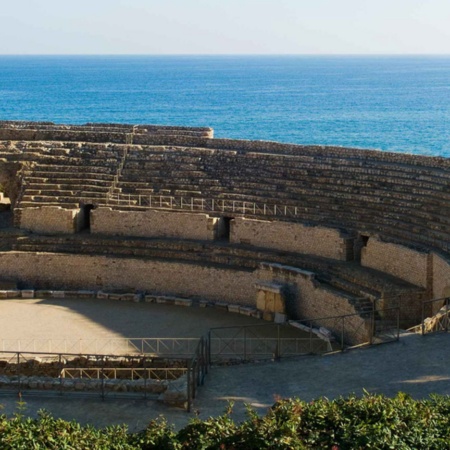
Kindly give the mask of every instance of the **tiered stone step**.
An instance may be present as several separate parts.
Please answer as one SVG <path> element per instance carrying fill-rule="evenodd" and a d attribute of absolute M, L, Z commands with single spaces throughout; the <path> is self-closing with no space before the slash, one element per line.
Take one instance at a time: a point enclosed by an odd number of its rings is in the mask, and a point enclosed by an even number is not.
<path fill-rule="evenodd" d="M 30 169 L 26 177 L 18 207 L 20 208 L 55 205 L 68 208 L 77 207 L 80 201 L 104 205 L 107 201 L 107 194 L 111 191 L 113 182 L 117 172 L 120 159 L 123 155 L 125 150 L 122 146 L 103 144 L 86 144 L 70 145 L 59 144 L 63 147 L 59 150 L 66 152 L 66 158 L 42 158 Z"/>
<path fill-rule="evenodd" d="M 257 268 L 259 263 L 269 261 L 298 267 L 316 273 L 319 281 L 344 294 L 352 297 L 360 313 L 371 311 L 373 300 L 380 297 L 382 293 L 415 292 L 421 289 L 406 282 L 380 272 L 354 264 L 307 255 L 298 255 L 285 252 L 279 252 L 237 245 L 195 241 L 181 241 L 170 239 L 119 238 L 94 235 L 56 236 L 44 236 L 30 235 L 16 240 L 11 249 L 18 251 L 47 252 L 81 254 L 99 254 L 119 256 L 183 261 L 198 264 L 225 266 L 251 270 Z"/>
<path fill-rule="evenodd" d="M 130 152 L 119 185 L 123 182 L 124 193 L 131 195 L 137 192 L 133 183 L 146 183 L 156 187 L 152 193 L 164 192 L 174 195 L 186 194 L 198 197 L 224 199 L 293 206 L 298 208 L 298 220 L 318 224 L 329 225 L 383 234 L 387 237 L 409 241 L 413 244 L 440 247 L 450 242 L 450 197 L 448 175 L 445 170 L 345 157 L 345 150 L 340 157 L 333 157 L 302 155 L 271 155 L 254 152 L 249 154 L 225 150 L 207 154 L 197 149 L 171 149 L 165 153 L 144 147 L 141 152 Z M 447 210 L 443 209 L 446 199 L 449 205 Z M 185 176 L 180 168 L 186 168 Z"/>
<path fill-rule="evenodd" d="M 60 139 L 70 141 L 105 142 L 115 142 L 128 143 L 130 136 L 138 137 L 157 136 L 165 137 L 196 138 L 212 138 L 213 132 L 212 128 L 202 127 L 188 127 L 148 125 L 112 124 L 88 123 L 84 125 L 61 125 L 48 122 L 30 122 L 8 121 L 0 121 L 0 139 L 11 140 L 29 139 L 33 138 L 36 140 L 47 140 Z"/>
<path fill-rule="evenodd" d="M 409 158 L 395 157 L 373 152 L 368 156 L 357 151 L 341 149 L 280 146 L 241 142 L 242 150 L 235 141 L 210 140 L 201 142 L 209 148 L 187 147 L 176 145 L 125 145 L 53 141 L 49 143 L 23 142 L 4 143 L 0 151 L 12 157 L 18 154 L 27 161 L 36 161 L 24 190 L 21 205 L 68 203 L 70 196 L 74 197 L 69 203 L 79 203 L 80 196 L 99 203 L 101 195 L 109 193 L 116 197 L 109 204 L 127 208 L 139 208 L 139 200 L 132 196 L 168 195 L 199 198 L 225 199 L 271 205 L 290 206 L 297 208 L 297 216 L 290 220 L 379 234 L 385 239 L 396 240 L 410 244 L 447 250 L 450 240 L 450 185 L 449 168 L 432 160 L 428 166 L 412 159 L 412 164 L 405 163 Z M 119 132 L 147 133 L 142 127 L 97 125 L 60 127 L 53 124 L 40 124 L 41 130 L 68 130 L 75 133 L 81 132 L 102 133 L 107 129 Z M 9 123 L 4 129 L 28 129 L 29 125 Z M 119 162 L 125 154 L 124 167 L 119 175 Z M 250 208 L 244 215 L 253 215 Z M 120 175 L 117 185 L 113 178 Z M 221 144 L 231 149 L 220 149 Z M 258 149 L 249 152 L 246 147 Z"/>

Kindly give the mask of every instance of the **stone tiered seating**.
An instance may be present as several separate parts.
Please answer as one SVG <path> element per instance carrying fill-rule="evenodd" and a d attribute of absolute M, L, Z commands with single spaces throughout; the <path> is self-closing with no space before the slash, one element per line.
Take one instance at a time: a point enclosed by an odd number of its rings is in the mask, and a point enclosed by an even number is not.
<path fill-rule="evenodd" d="M 35 206 L 39 204 L 74 204 L 84 197 L 97 204 L 107 203 L 125 208 L 149 207 L 148 203 L 141 204 L 139 198 L 159 195 L 203 199 L 228 200 L 295 208 L 295 217 L 278 216 L 276 220 L 288 220 L 380 234 L 383 238 L 418 246 L 440 248 L 447 251 L 450 240 L 450 218 L 449 162 L 438 158 L 419 158 L 414 156 L 336 148 L 291 146 L 281 144 L 226 140 L 202 139 L 209 129 L 197 128 L 119 125 L 115 124 L 59 125 L 47 123 L 0 122 L 0 133 L 23 132 L 23 141 L 1 143 L 0 156 L 8 160 L 37 161 L 25 176 L 25 185 L 20 207 Z M 113 149 L 114 144 L 83 144 L 73 141 L 81 137 L 91 140 L 106 138 L 109 132 L 112 140 L 131 134 L 160 136 L 162 145 L 118 145 Z M 33 131 L 38 134 L 44 132 L 53 137 L 52 142 L 33 142 Z M 79 134 L 70 136 L 69 142 L 57 142 L 55 136 L 63 136 L 65 132 Z M 260 215 L 261 208 L 247 208 L 245 215 Z"/>
<path fill-rule="evenodd" d="M 168 151 L 160 147 L 146 147 L 129 151 L 115 191 L 116 194 L 150 195 L 169 195 L 203 197 L 210 187 L 216 185 L 221 182 L 217 179 L 209 177 L 199 164 L 200 155 L 204 155 L 201 150 L 180 148 L 176 149 L 172 148 Z"/>
<path fill-rule="evenodd" d="M 308 147 L 259 142 L 212 139 L 211 129 L 197 128 L 120 125 L 114 124 L 58 125 L 51 123 L 34 123 L 0 122 L 0 161 L 7 163 L 12 176 L 5 169 L 2 176 L 7 178 L 9 190 L 14 191 L 11 179 L 22 185 L 21 195 L 12 197 L 15 225 L 20 224 L 20 214 L 27 208 L 49 205 L 71 208 L 87 205 L 82 212 L 86 214 L 94 206 L 104 205 L 123 210 L 144 210 L 150 207 L 172 207 L 172 200 L 184 198 L 184 203 L 173 202 L 176 207 L 199 212 L 206 203 L 206 211 L 215 216 L 246 216 L 253 218 L 290 221 L 339 229 L 341 238 L 339 250 L 349 262 L 223 242 L 198 242 L 180 239 L 121 238 L 87 234 L 51 236 L 12 234 L 1 241 L 2 251 L 45 252 L 102 255 L 184 262 L 193 265 L 225 267 L 249 274 L 263 261 L 308 270 L 316 274 L 315 279 L 327 290 L 337 291 L 362 315 L 373 310 L 373 302 L 382 295 L 400 293 L 413 296 L 421 288 L 360 265 L 355 261 L 367 235 L 379 234 L 382 240 L 429 249 L 450 250 L 450 160 L 329 147 Z M 90 230 L 89 215 L 77 214 L 86 224 L 76 230 Z M 233 203 L 233 209 L 220 210 L 220 203 Z M 231 228 L 228 220 L 219 223 L 224 228 Z M 72 213 L 55 211 L 62 216 L 70 218 Z M 54 209 L 35 212 L 44 216 Z M 26 211 L 32 221 L 34 212 Z M 10 226 L 0 232 L 6 235 Z M 424 277 L 429 275 L 429 262 Z"/>
<path fill-rule="evenodd" d="M 124 146 L 89 144 L 83 144 L 75 146 L 71 145 L 61 147 L 58 151 L 66 153 L 63 158 L 42 155 L 36 164 L 26 174 L 21 197 L 18 206 L 20 208 L 48 205 L 54 205 L 71 208 L 82 202 L 86 203 L 105 204 L 115 176 L 117 173 L 119 161 L 124 157 Z"/>
<path fill-rule="evenodd" d="M 43 140 L 53 140 L 53 135 L 58 139 L 65 139 L 69 141 L 108 142 L 129 143 L 130 135 L 141 137 L 150 136 L 173 136 L 195 138 L 211 138 L 213 134 L 213 129 L 205 127 L 191 127 L 148 125 L 115 124 L 101 123 L 88 123 L 84 125 L 62 125 L 49 122 L 0 121 L 0 139 L 7 139 L 20 140 L 21 136 L 28 139 L 35 134 L 34 139 Z M 108 141 L 108 134 L 111 138 Z"/>
<path fill-rule="evenodd" d="M 450 196 L 448 172 L 442 168 L 391 162 L 372 161 L 363 154 L 359 157 L 346 158 L 346 150 L 332 157 L 319 154 L 315 157 L 300 154 L 277 155 L 239 152 L 235 151 L 172 147 L 166 150 L 160 148 L 144 147 L 139 150 L 131 150 L 127 157 L 115 194 L 138 195 L 170 195 L 235 200 L 264 204 L 296 207 L 297 215 L 294 219 L 304 222 L 380 234 L 386 237 L 416 245 L 446 248 L 450 239 L 449 226 Z"/>

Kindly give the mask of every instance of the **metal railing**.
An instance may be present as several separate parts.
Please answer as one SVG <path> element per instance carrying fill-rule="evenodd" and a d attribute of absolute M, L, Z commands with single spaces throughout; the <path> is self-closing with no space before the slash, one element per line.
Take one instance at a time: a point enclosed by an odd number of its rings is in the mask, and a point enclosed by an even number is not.
<path fill-rule="evenodd" d="M 102 399 L 108 396 L 121 397 L 138 396 L 145 398 L 170 391 L 189 412 L 199 386 L 203 384 L 208 362 L 206 355 L 207 345 L 204 338 L 200 338 L 193 356 L 189 358 L 164 358 L 169 367 L 153 367 L 154 357 L 141 355 L 137 356 L 27 352 L 0 351 L 0 392 L 5 393 L 17 392 L 20 396 L 27 391 L 36 390 L 56 393 L 60 395 L 67 394 L 100 395 Z M 160 357 L 157 364 L 161 363 Z"/>
<path fill-rule="evenodd" d="M 334 348 L 343 351 L 348 348 L 355 346 L 380 344 L 399 340 L 400 332 L 400 307 L 393 307 L 380 310 L 373 310 L 364 313 L 325 317 L 296 321 L 298 323 L 309 328 L 319 327 L 328 330 L 334 336 Z"/>
<path fill-rule="evenodd" d="M 199 338 L 112 338 L 108 339 L 28 339 L 12 340 L 4 339 L 0 340 L 0 351 L 18 351 L 52 353 L 93 354 L 118 354 L 120 355 L 137 353 L 146 355 L 177 356 L 189 357 L 195 353 L 200 340 Z"/>
<path fill-rule="evenodd" d="M 187 367 L 179 368 L 118 368 L 98 368 L 100 367 L 78 368 L 69 367 L 61 369 L 60 377 L 71 379 L 106 379 L 108 380 L 125 379 L 133 381 L 138 380 L 152 379 L 161 381 L 162 380 L 172 380 L 180 378 L 183 375 L 187 373 L 188 369 Z"/>
<path fill-rule="evenodd" d="M 187 411 L 190 412 L 193 404 L 193 400 L 196 398 L 198 387 L 204 384 L 205 378 L 209 370 L 210 363 L 209 354 L 209 339 L 202 336 L 199 341 L 194 353 L 187 365 L 188 370 L 187 373 Z"/>
<path fill-rule="evenodd" d="M 297 206 L 279 205 L 236 200 L 192 197 L 181 197 L 166 195 L 146 195 L 132 194 L 112 193 L 107 195 L 106 206 L 130 206 L 153 209 L 165 209 L 196 212 L 233 213 L 239 215 L 256 215 L 273 216 L 300 217 L 300 211 Z"/>
<path fill-rule="evenodd" d="M 209 357 L 212 362 L 244 361 L 268 359 L 277 359 L 308 354 L 319 354 L 333 351 L 330 341 L 319 338 L 312 333 L 307 334 L 287 325 L 271 324 L 211 328 L 209 332 Z"/>
<path fill-rule="evenodd" d="M 421 335 L 424 335 L 439 332 L 449 332 L 450 328 L 450 297 L 446 297 L 442 298 L 424 301 L 422 304 L 422 318 L 420 328 Z"/>
<path fill-rule="evenodd" d="M 312 354 L 324 354 L 338 350 L 342 351 L 356 345 L 369 345 L 385 343 L 399 340 L 400 332 L 400 308 L 396 307 L 359 314 L 353 314 L 292 321 L 300 327 L 303 331 L 296 330 L 291 326 L 279 324 L 267 324 L 232 327 L 221 327 L 209 329 L 209 360 L 216 363 L 234 361 L 244 361 L 270 359 L 276 360 L 281 358 Z"/>

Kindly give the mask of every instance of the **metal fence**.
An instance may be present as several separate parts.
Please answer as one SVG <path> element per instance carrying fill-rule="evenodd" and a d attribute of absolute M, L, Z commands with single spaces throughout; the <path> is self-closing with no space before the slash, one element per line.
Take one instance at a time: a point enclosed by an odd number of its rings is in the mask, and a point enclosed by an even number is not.
<path fill-rule="evenodd" d="M 187 411 L 190 412 L 192 408 L 193 400 L 196 398 L 198 387 L 204 384 L 205 377 L 209 370 L 210 363 L 209 354 L 209 342 L 207 337 L 201 337 L 192 357 L 188 362 L 187 381 Z"/>
<path fill-rule="evenodd" d="M 439 332 L 448 332 L 450 329 L 450 297 L 429 300 L 422 303 L 422 318 L 420 327 L 414 327 L 419 331 L 424 335 Z"/>
<path fill-rule="evenodd" d="M 326 330 L 333 336 L 333 348 L 342 350 L 358 345 L 370 345 L 391 342 L 399 340 L 400 330 L 400 308 L 396 307 L 379 310 L 375 310 L 360 314 L 352 314 L 311 319 L 296 321 L 300 324 L 311 329 L 315 327 Z"/>
<path fill-rule="evenodd" d="M 12 340 L 4 339 L 0 340 L 0 351 L 57 353 L 74 354 L 105 354 L 120 355 L 136 353 L 146 355 L 171 356 L 189 357 L 195 353 L 200 340 L 199 338 L 110 338 L 108 339 L 13 339 Z"/>
<path fill-rule="evenodd" d="M 177 379 L 186 374 L 188 370 L 187 367 L 175 368 L 127 368 L 115 367 L 111 368 L 103 367 L 89 368 L 75 367 L 70 367 L 61 369 L 60 377 L 64 379 L 82 379 L 95 380 L 104 379 L 108 380 L 125 379 L 133 381 L 150 379 L 163 380 L 172 380 Z"/>
<path fill-rule="evenodd" d="M 332 351 L 332 346 L 329 340 L 319 338 L 312 333 L 308 334 L 287 325 L 275 324 L 256 325 L 212 328 L 209 332 L 209 357 L 211 362 L 218 363 L 223 362 L 273 359 L 310 354 L 319 354 Z"/>
<path fill-rule="evenodd" d="M 161 209 L 165 209 L 200 212 L 231 213 L 237 215 L 249 215 L 280 216 L 296 218 L 300 216 L 301 209 L 295 206 L 262 203 L 236 200 L 193 197 L 183 197 L 159 195 L 149 195 L 129 194 L 115 193 L 107 196 L 106 201 L 106 206 L 130 206 L 144 208 Z"/>
<path fill-rule="evenodd" d="M 207 340 L 203 337 L 195 340 L 197 344 L 189 356 L 177 357 L 173 355 L 156 357 L 152 355 L 116 355 L 20 351 L 0 350 L 0 390 L 3 394 L 31 392 L 36 390 L 61 395 L 74 394 L 97 395 L 103 398 L 110 396 L 119 397 L 136 397 L 147 398 L 152 396 L 170 395 L 177 406 L 183 406 L 190 411 L 199 386 L 203 385 L 209 365 Z"/>
<path fill-rule="evenodd" d="M 276 324 L 267 324 L 233 327 L 222 327 L 209 329 L 209 358 L 213 363 L 271 359 L 275 360 L 286 357 L 314 354 L 324 354 L 339 350 L 343 350 L 356 345 L 370 345 L 398 341 L 400 333 L 400 307 L 359 314 L 353 314 L 292 321 L 291 324 L 297 325 L 298 329 L 288 325 Z"/>

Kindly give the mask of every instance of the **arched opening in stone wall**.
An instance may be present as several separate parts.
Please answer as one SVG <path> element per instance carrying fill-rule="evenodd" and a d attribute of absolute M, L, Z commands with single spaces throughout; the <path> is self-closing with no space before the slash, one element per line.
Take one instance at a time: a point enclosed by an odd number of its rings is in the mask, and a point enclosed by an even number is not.
<path fill-rule="evenodd" d="M 90 232 L 91 226 L 91 216 L 90 212 L 96 207 L 92 204 L 81 204 L 80 206 L 80 210 L 78 218 L 78 231 Z"/>

